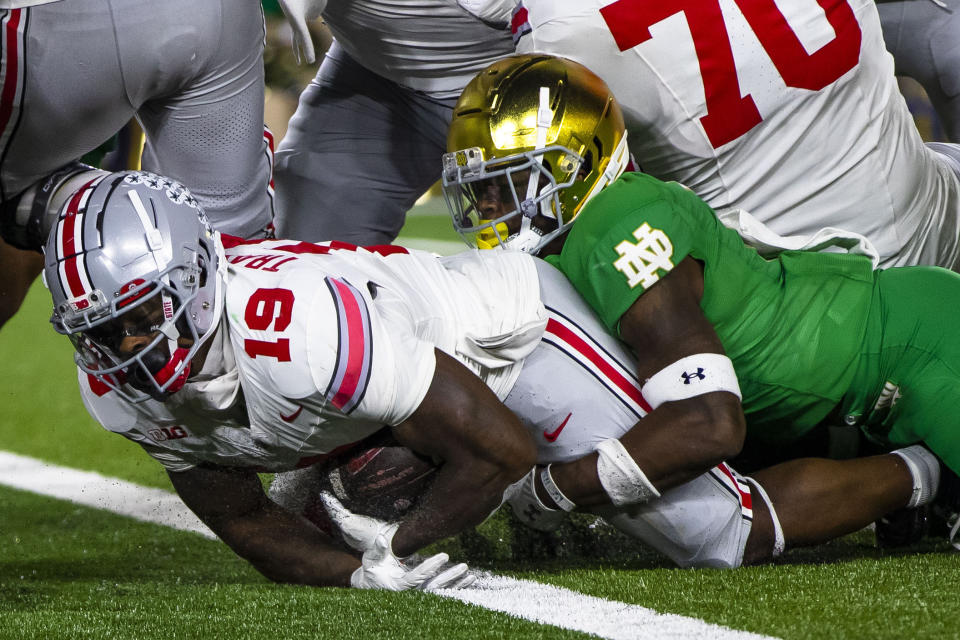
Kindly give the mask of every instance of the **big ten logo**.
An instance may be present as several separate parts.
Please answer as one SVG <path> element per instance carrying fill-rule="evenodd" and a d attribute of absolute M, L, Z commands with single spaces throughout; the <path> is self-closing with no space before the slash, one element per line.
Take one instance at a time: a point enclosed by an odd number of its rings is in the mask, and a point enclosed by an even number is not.
<path fill-rule="evenodd" d="M 234 265 L 241 265 L 247 268 L 272 272 L 277 272 L 281 265 L 297 259 L 297 256 L 273 255 L 240 255 L 228 257 L 228 261 Z"/>
<path fill-rule="evenodd" d="M 148 434 L 151 439 L 157 442 L 161 442 L 165 441 L 185 438 L 190 436 L 182 426 L 171 426 L 148 430 Z"/>

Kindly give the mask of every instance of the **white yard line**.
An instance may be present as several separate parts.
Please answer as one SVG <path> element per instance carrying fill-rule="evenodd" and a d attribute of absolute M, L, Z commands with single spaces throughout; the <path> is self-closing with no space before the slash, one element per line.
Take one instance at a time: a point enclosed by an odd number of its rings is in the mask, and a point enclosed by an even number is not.
<path fill-rule="evenodd" d="M 216 539 L 216 535 L 186 507 L 176 494 L 161 489 L 144 487 L 136 484 L 90 472 L 54 465 L 32 458 L 0 451 L 0 484 L 86 506 L 109 511 L 139 520 L 199 534 L 211 539 Z"/>
<path fill-rule="evenodd" d="M 767 636 L 729 629 L 693 618 L 672 614 L 662 614 L 644 607 L 598 598 L 555 586 L 490 574 L 483 572 L 472 589 L 437 592 L 441 595 L 527 620 L 591 634 L 612 640 L 652 640 L 694 638 L 716 640 L 767 640 Z M 94 508 L 106 510 L 139 520 L 196 533 L 208 538 L 216 537 L 172 492 L 144 487 L 118 479 L 46 463 L 36 459 L 0 451 L 0 484 Z"/>
<path fill-rule="evenodd" d="M 441 594 L 469 603 L 539 623 L 587 633 L 613 640 L 675 640 L 695 638 L 706 640 L 771 640 L 770 636 L 735 630 L 709 623 L 699 619 L 673 614 L 664 614 L 641 606 L 589 596 L 567 589 L 528 580 L 523 580 L 483 573 L 480 578 L 471 588 L 456 591 L 446 590 Z"/>

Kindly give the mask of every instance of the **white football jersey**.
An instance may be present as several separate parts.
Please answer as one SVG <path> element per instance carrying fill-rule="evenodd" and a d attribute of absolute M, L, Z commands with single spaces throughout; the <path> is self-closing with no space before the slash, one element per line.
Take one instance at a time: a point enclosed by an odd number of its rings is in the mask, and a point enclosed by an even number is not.
<path fill-rule="evenodd" d="M 478 374 L 503 399 L 520 373 L 522 360 L 538 344 L 546 322 L 532 257 L 517 254 L 466 252 L 450 259 L 391 246 L 367 250 L 345 245 L 321 245 L 284 241 L 240 243 L 227 249 L 228 270 L 223 319 L 204 369 L 166 402 L 129 403 L 82 374 L 81 389 L 89 411 L 104 426 L 142 444 L 149 453 L 172 471 L 186 470 L 202 462 L 275 471 L 309 464 L 335 448 L 358 441 L 386 425 L 400 424 L 416 410 L 431 384 L 435 367 L 434 347 L 456 356 Z"/>
<path fill-rule="evenodd" d="M 542 52 L 568 57 L 585 65 L 605 80 L 623 108 L 630 133 L 629 145 L 643 172 L 687 185 L 716 209 L 739 208 L 749 211 L 781 235 L 810 235 L 827 226 L 851 229 L 868 237 L 878 248 L 883 266 L 921 263 L 953 267 L 956 262 L 960 180 L 940 156 L 924 146 L 895 81 L 892 57 L 886 52 L 874 0 L 725 0 L 640 2 L 636 0 L 524 0 L 515 11 L 512 25 L 519 53 Z"/>
<path fill-rule="evenodd" d="M 329 0 L 322 14 L 326 23 L 344 50 L 364 67 L 389 80 L 439 99 L 456 98 L 474 75 L 496 60 L 513 53 L 510 30 L 485 23 L 460 6 L 456 0 L 422 0 L 414 3 L 404 0 Z"/>

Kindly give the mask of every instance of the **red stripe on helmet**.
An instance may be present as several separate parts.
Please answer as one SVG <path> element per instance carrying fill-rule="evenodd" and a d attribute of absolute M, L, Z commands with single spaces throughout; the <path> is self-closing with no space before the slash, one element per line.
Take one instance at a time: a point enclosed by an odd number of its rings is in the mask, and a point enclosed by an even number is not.
<path fill-rule="evenodd" d="M 83 224 L 77 218 L 82 206 L 85 205 L 87 192 L 98 179 L 93 179 L 87 183 L 72 196 L 68 203 L 66 213 L 60 222 L 61 228 L 60 248 L 61 254 L 64 259 L 63 272 L 67 282 L 69 295 L 74 298 L 82 296 L 86 293 L 84 283 L 80 273 L 82 266 L 81 255 L 82 249 L 78 240 L 82 240 L 82 229 L 77 228 Z"/>

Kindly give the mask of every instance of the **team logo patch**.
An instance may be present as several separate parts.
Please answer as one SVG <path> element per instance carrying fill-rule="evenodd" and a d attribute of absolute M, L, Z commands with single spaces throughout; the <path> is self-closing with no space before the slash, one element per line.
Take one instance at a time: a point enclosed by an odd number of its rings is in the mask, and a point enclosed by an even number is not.
<path fill-rule="evenodd" d="M 189 437 L 188 433 L 181 425 L 148 430 L 148 434 L 151 439 L 157 442 L 161 442 L 169 440 L 181 439 Z"/>
<path fill-rule="evenodd" d="M 672 261 L 673 247 L 667 235 L 659 229 L 653 229 L 645 221 L 641 226 L 634 230 L 633 235 L 637 242 L 633 243 L 628 240 L 621 241 L 615 248 L 620 257 L 613 262 L 613 266 L 626 276 L 628 287 L 633 288 L 639 284 L 646 290 L 660 279 L 659 270 L 670 271 L 674 266 Z"/>

